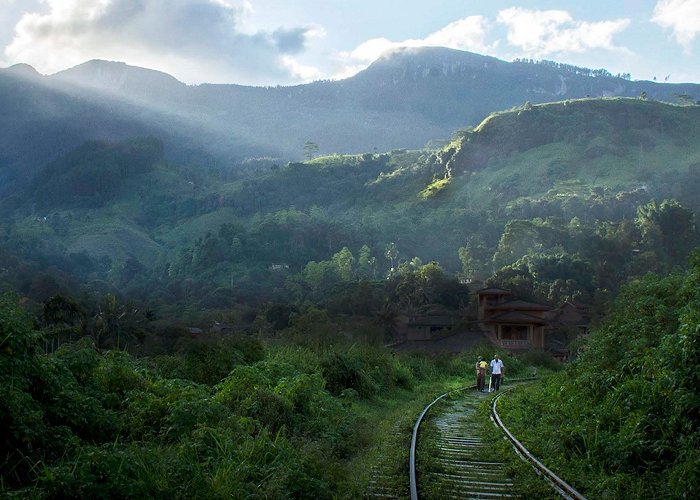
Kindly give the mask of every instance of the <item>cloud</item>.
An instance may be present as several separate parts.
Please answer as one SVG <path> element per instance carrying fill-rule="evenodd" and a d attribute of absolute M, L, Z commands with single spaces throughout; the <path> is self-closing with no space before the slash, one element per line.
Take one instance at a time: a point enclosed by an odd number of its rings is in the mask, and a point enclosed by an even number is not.
<path fill-rule="evenodd" d="M 421 39 L 409 39 L 401 41 L 392 41 L 386 38 L 376 38 L 365 41 L 349 52 L 340 53 L 338 59 L 342 62 L 343 68 L 335 74 L 334 78 L 345 78 L 353 75 L 365 68 L 368 64 L 376 60 L 386 51 L 400 47 L 412 47 L 441 46 L 461 50 L 465 50 L 488 54 L 493 52 L 496 45 L 490 45 L 486 43 L 486 38 L 489 32 L 490 26 L 487 19 L 482 16 L 470 16 L 451 23 L 443 28 Z"/>
<path fill-rule="evenodd" d="M 659 0 L 656 5 L 651 21 L 666 29 L 671 29 L 678 44 L 684 47 L 686 52 L 690 52 L 691 44 L 700 31 L 700 0 Z"/>
<path fill-rule="evenodd" d="M 291 55 L 303 53 L 309 38 L 322 35 L 322 30 L 315 27 L 283 27 L 272 32 L 248 30 L 245 23 L 246 16 L 252 9 L 250 2 L 243 0 L 45 0 L 45 13 L 26 13 L 16 25 L 14 39 L 3 51 L 7 63 L 27 62 L 43 72 L 50 73 L 95 58 L 125 60 L 130 63 L 166 71 L 189 83 L 218 81 L 257 84 L 299 82 L 302 74 L 310 74 L 311 68 L 295 65 Z"/>
<path fill-rule="evenodd" d="M 295 59 L 290 56 L 284 56 L 282 59 L 283 66 L 288 69 L 295 78 L 301 81 L 306 82 L 322 79 L 324 76 L 319 69 L 314 66 L 304 65 L 300 63 Z"/>
<path fill-rule="evenodd" d="M 471 16 L 451 23 L 440 30 L 430 35 L 423 40 L 424 45 L 441 46 L 457 49 L 485 53 L 491 52 L 495 46 L 489 45 L 485 41 L 490 28 L 490 25 L 486 18 L 481 16 Z"/>
<path fill-rule="evenodd" d="M 305 49 L 307 28 L 299 28 L 289 29 L 279 28 L 272 33 L 272 37 L 279 51 L 283 53 L 297 53 L 301 52 Z"/>
<path fill-rule="evenodd" d="M 607 20 L 597 22 L 575 21 L 567 11 L 561 10 L 536 11 L 516 7 L 500 10 L 495 23 L 507 26 L 507 44 L 520 50 L 523 56 L 537 58 L 553 54 L 582 53 L 595 49 L 600 49 L 631 54 L 630 50 L 625 47 L 616 45 L 614 37 L 630 25 L 630 19 Z M 378 38 L 367 40 L 351 51 L 339 54 L 344 63 L 343 69 L 336 74 L 336 79 L 351 76 L 364 68 L 387 50 L 400 47 L 441 46 L 496 56 L 496 51 L 502 48 L 501 41 L 493 39 L 494 24 L 483 16 L 469 16 L 451 23 L 443 28 L 421 39 L 410 39 L 396 42 L 385 38 Z"/>
<path fill-rule="evenodd" d="M 615 44 L 614 36 L 626 29 L 630 23 L 630 19 L 621 19 L 595 22 L 575 21 L 567 11 L 556 10 L 537 11 L 515 7 L 499 11 L 497 22 L 506 25 L 508 30 L 507 41 L 509 45 L 519 48 L 525 54 L 531 57 L 540 57 L 552 54 L 575 53 L 581 53 L 593 49 L 600 49 L 630 53 L 629 49 Z"/>

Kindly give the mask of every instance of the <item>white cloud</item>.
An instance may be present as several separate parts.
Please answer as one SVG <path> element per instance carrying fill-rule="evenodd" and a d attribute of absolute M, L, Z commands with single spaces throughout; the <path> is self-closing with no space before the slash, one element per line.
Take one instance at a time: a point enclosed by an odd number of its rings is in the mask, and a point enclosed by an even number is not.
<path fill-rule="evenodd" d="M 472 51 L 482 53 L 487 53 L 492 51 L 493 47 L 485 42 L 490 26 L 486 18 L 479 16 L 471 16 L 451 23 L 440 30 L 430 35 L 423 41 L 425 45 L 442 46 L 456 49 Z"/>
<path fill-rule="evenodd" d="M 700 0 L 661 0 L 657 2 L 654 11 L 654 15 L 651 20 L 655 23 L 664 28 L 672 30 L 674 37 L 679 44 L 684 47 L 686 52 L 690 52 L 690 48 L 691 44 L 700 31 Z"/>
<path fill-rule="evenodd" d="M 368 40 L 359 45 L 353 51 L 340 53 L 338 58 L 342 63 L 343 68 L 335 74 L 333 78 L 345 78 L 355 74 L 377 59 L 385 52 L 394 48 L 405 47 L 441 46 L 455 49 L 472 51 L 487 54 L 493 52 L 495 45 L 486 44 L 486 38 L 490 29 L 490 25 L 484 16 L 470 16 L 451 23 L 443 28 L 421 39 L 409 39 L 395 42 L 385 38 L 376 38 Z"/>
<path fill-rule="evenodd" d="M 499 11 L 496 21 L 507 27 L 507 43 L 521 51 L 523 56 L 537 58 L 552 54 L 581 53 L 596 49 L 619 52 L 630 54 L 630 50 L 615 43 L 614 37 L 630 25 L 630 19 L 607 20 L 598 22 L 576 21 L 567 11 L 561 10 L 536 11 L 515 7 Z M 502 47 L 498 40 L 489 40 L 494 25 L 484 16 L 470 16 L 454 22 L 422 39 L 410 39 L 396 42 L 383 38 L 368 39 L 350 52 L 341 53 L 340 57 L 344 62 L 342 70 L 335 75 L 336 78 L 351 76 L 361 70 L 387 50 L 400 47 L 441 46 L 496 56 L 496 50 Z"/>
<path fill-rule="evenodd" d="M 552 54 L 575 53 L 581 53 L 593 49 L 600 49 L 630 53 L 625 47 L 615 45 L 614 36 L 628 28 L 630 19 L 623 19 L 595 22 L 575 21 L 567 11 L 558 10 L 537 11 L 514 7 L 499 12 L 497 22 L 506 25 L 508 29 L 507 40 L 509 44 L 522 50 L 525 55 L 532 57 L 540 57 Z"/>
<path fill-rule="evenodd" d="M 307 82 L 322 79 L 322 72 L 316 67 L 302 64 L 294 58 L 290 56 L 284 56 L 282 59 L 283 66 L 288 69 L 294 77 L 303 82 Z"/>
<path fill-rule="evenodd" d="M 370 63 L 377 59 L 381 54 L 393 48 L 402 46 L 407 42 L 393 42 L 385 38 L 374 38 L 366 41 L 356 47 L 353 51 L 345 56 L 354 62 Z"/>
<path fill-rule="evenodd" d="M 311 69 L 294 63 L 289 55 L 304 52 L 308 39 L 324 35 L 321 27 L 283 27 L 272 32 L 248 30 L 245 21 L 252 8 L 249 0 L 44 0 L 44 13 L 26 13 L 17 24 L 13 40 L 4 50 L 5 63 L 27 62 L 46 74 L 54 72 L 94 58 L 124 60 L 129 63 L 166 71 L 189 83 L 220 81 L 257 84 L 298 82 L 305 75 L 311 74 Z"/>

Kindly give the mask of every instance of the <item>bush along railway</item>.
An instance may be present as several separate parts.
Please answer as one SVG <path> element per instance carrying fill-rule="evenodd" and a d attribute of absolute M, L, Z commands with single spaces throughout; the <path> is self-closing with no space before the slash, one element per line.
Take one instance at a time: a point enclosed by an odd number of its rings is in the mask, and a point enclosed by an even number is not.
<path fill-rule="evenodd" d="M 514 479 L 511 468 L 497 449 L 502 446 L 504 435 L 512 445 L 511 452 L 530 465 L 533 478 L 527 483 L 536 483 L 544 493 L 538 493 L 537 498 L 563 498 L 580 500 L 585 498 L 532 455 L 504 425 L 497 412 L 497 402 L 512 386 L 497 393 L 480 393 L 472 386 L 442 394 L 424 408 L 414 425 L 409 457 L 410 500 L 432 498 L 447 499 L 451 498 L 468 499 L 527 498 L 532 496 L 533 492 L 526 489 Z M 487 419 L 485 399 L 490 399 Z M 487 429 L 491 421 L 499 430 Z M 544 487 L 543 479 L 551 488 Z M 539 475 L 541 479 L 535 479 L 535 474 Z"/>

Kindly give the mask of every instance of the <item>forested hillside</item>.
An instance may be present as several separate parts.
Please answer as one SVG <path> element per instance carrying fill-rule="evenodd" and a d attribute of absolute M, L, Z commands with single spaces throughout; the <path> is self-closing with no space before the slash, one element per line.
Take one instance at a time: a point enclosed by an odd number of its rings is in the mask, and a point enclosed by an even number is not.
<path fill-rule="evenodd" d="M 552 301 L 576 295 L 593 302 L 596 291 L 614 291 L 625 277 L 650 269 L 665 270 L 681 262 L 696 240 L 694 213 L 698 208 L 698 107 L 682 107 L 641 100 L 585 100 L 530 106 L 490 116 L 478 128 L 461 130 L 445 149 L 321 157 L 305 163 L 275 164 L 242 179 L 230 181 L 220 172 L 182 167 L 165 161 L 163 145 L 155 138 L 119 143 L 88 143 L 46 166 L 27 189 L 3 200 L 3 209 L 8 215 L 2 226 L 8 242 L 4 250 L 28 262 L 52 262 L 50 278 L 74 276 L 101 290 L 117 287 L 127 296 L 162 306 L 186 301 L 202 311 L 242 303 L 255 308 L 272 299 L 302 303 L 327 294 L 334 287 L 384 277 L 401 263 L 437 261 L 447 273 L 459 273 L 472 280 L 495 276 L 505 286 L 518 285 L 526 295 Z M 5 280 L 41 301 L 62 288 L 60 279 L 43 293 L 21 278 L 21 267 L 6 271 Z M 579 269 L 574 274 L 537 272 L 547 261 Z M 348 260 L 348 271 L 339 273 L 332 262 L 342 257 Z"/>

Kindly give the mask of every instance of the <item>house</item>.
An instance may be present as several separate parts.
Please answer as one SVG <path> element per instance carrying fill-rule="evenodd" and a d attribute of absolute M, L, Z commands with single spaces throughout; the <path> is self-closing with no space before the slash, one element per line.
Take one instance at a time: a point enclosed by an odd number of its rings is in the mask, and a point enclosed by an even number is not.
<path fill-rule="evenodd" d="M 289 265 L 286 263 L 273 263 L 269 265 L 268 269 L 271 271 L 282 271 L 289 270 Z"/>
<path fill-rule="evenodd" d="M 498 288 L 486 288 L 477 291 L 478 301 L 478 321 L 479 325 L 493 343 L 509 350 L 540 349 L 545 349 L 545 327 L 549 324 L 545 316 L 552 309 L 548 306 L 516 299 L 512 300 L 513 295 L 511 291 Z"/>
<path fill-rule="evenodd" d="M 484 288 L 477 290 L 478 304 L 478 319 L 480 320 L 485 317 L 484 311 L 491 307 L 508 300 L 507 298 L 513 295 L 511 291 L 494 287 Z"/>
<path fill-rule="evenodd" d="M 510 290 L 492 287 L 478 290 L 478 309 L 477 316 L 479 326 L 493 343 L 511 351 L 531 349 L 542 349 L 552 353 L 557 359 L 566 360 L 569 354 L 568 346 L 571 334 L 584 335 L 588 333 L 590 314 L 587 306 L 576 302 L 566 302 L 558 308 L 517 299 Z"/>
<path fill-rule="evenodd" d="M 546 316 L 548 323 L 546 330 L 546 350 L 559 360 L 564 361 L 569 358 L 569 343 L 574 338 L 588 335 L 589 331 L 590 317 L 590 312 L 588 306 L 580 303 L 567 301 L 561 306 L 548 312 Z"/>
<path fill-rule="evenodd" d="M 568 301 L 558 308 L 553 310 L 548 313 L 547 318 L 549 324 L 549 328 L 558 328 L 562 329 L 566 328 L 575 330 L 580 335 L 586 335 L 589 333 L 590 313 L 588 306 L 577 302 Z"/>
<path fill-rule="evenodd" d="M 442 336 L 448 332 L 458 321 L 458 314 L 438 306 L 418 312 L 409 314 L 407 313 L 398 315 L 396 328 L 399 335 L 407 341 L 424 340 L 433 340 Z"/>
<path fill-rule="evenodd" d="M 215 321 L 209 330 L 211 333 L 230 334 L 235 332 L 236 328 L 235 326 L 231 324 L 218 322 L 219 321 Z"/>

